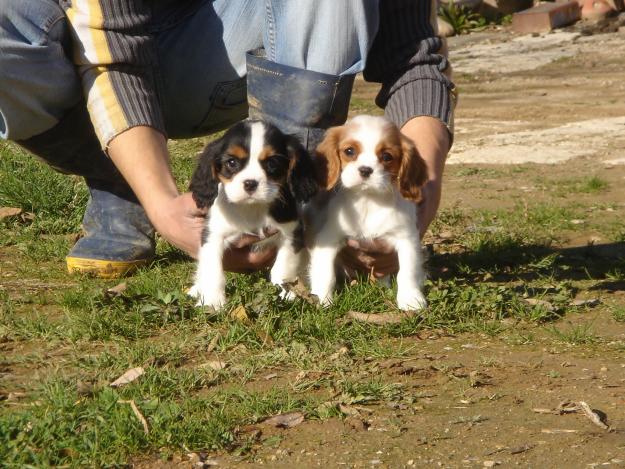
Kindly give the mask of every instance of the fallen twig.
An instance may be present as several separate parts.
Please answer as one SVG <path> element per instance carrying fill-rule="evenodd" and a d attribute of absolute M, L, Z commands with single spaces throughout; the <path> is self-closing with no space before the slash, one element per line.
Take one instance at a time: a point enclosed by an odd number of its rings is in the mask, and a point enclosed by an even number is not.
<path fill-rule="evenodd" d="M 560 403 L 556 409 L 534 408 L 531 411 L 538 413 L 560 415 L 571 413 L 582 413 L 591 420 L 592 423 L 605 430 L 610 430 L 610 426 L 606 422 L 606 416 L 602 412 L 593 410 L 590 407 L 587 403 L 583 401 L 573 402 L 564 400 Z"/>
<path fill-rule="evenodd" d="M 397 324 L 408 318 L 412 318 L 416 315 L 416 311 L 393 313 L 387 313 L 373 314 L 354 311 L 349 311 L 346 315 L 347 318 L 363 322 L 380 325 L 389 324 Z"/>
<path fill-rule="evenodd" d="M 581 410 L 591 421 L 594 424 L 605 430 L 610 430 L 610 427 L 604 421 L 604 420 L 599 413 L 591 409 L 589 405 L 585 401 L 581 401 L 577 403 Z"/>
<path fill-rule="evenodd" d="M 149 428 L 148 423 L 147 421 L 138 408 L 135 403 L 134 400 L 119 400 L 118 403 L 128 404 L 130 405 L 132 410 L 135 415 L 139 420 L 143 426 L 144 432 L 147 435 L 149 432 Z"/>

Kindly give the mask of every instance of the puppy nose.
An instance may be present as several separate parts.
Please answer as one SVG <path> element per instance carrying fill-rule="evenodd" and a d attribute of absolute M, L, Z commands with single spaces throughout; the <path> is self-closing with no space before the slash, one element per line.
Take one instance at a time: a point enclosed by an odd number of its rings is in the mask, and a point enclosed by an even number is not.
<path fill-rule="evenodd" d="M 373 169 L 371 167 L 365 166 L 360 166 L 358 169 L 360 174 L 363 178 L 367 178 L 373 173 Z"/>
<path fill-rule="evenodd" d="M 243 185 L 246 192 L 250 193 L 250 194 L 254 192 L 258 186 L 258 181 L 252 179 L 248 179 L 243 181 Z"/>

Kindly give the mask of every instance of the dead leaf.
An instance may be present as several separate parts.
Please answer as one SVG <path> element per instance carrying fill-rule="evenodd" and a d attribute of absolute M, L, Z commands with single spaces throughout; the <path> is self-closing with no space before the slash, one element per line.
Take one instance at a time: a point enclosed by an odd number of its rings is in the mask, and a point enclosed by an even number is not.
<path fill-rule="evenodd" d="M 519 454 L 530 450 L 536 446 L 532 444 L 525 444 L 523 445 L 518 447 L 510 448 L 510 454 L 514 455 L 515 454 Z"/>
<path fill-rule="evenodd" d="M 278 374 L 276 373 L 271 373 L 264 376 L 265 381 L 266 380 L 269 380 L 274 379 L 278 377 Z"/>
<path fill-rule="evenodd" d="M 349 311 L 346 315 L 347 318 L 362 322 L 380 325 L 389 324 L 397 324 L 408 318 L 412 318 L 416 315 L 416 311 L 393 313 L 386 313 L 372 314 L 353 311 Z"/>
<path fill-rule="evenodd" d="M 374 285 L 377 284 L 378 280 L 376 276 L 374 275 L 374 271 L 373 267 L 372 267 L 368 275 L 368 282 L 370 285 Z"/>
<path fill-rule="evenodd" d="M 127 371 L 117 379 L 109 384 L 112 387 L 119 387 L 127 384 L 132 382 L 144 374 L 145 371 L 143 367 L 135 367 Z"/>
<path fill-rule="evenodd" d="M 486 374 L 476 370 L 469 372 L 469 381 L 471 387 L 478 387 L 488 385 L 490 376 L 486 375 Z"/>
<path fill-rule="evenodd" d="M 579 401 L 578 405 L 580 409 L 591 421 L 594 424 L 605 430 L 609 430 L 611 428 L 605 422 L 605 414 L 603 417 L 596 411 L 592 410 L 588 404 L 583 401 Z"/>
<path fill-rule="evenodd" d="M 201 368 L 210 368 L 217 371 L 224 369 L 228 367 L 228 365 L 226 362 L 219 360 L 215 360 L 213 361 L 209 361 L 198 366 Z"/>
<path fill-rule="evenodd" d="M 545 311 L 550 312 L 556 311 L 555 310 L 555 308 L 552 303 L 548 302 L 549 301 L 538 299 L 532 298 L 528 298 L 523 301 L 532 306 L 538 306 L 542 307 Z"/>
<path fill-rule="evenodd" d="M 247 313 L 246 308 L 242 305 L 240 305 L 231 311 L 230 316 L 231 318 L 236 320 L 244 324 L 251 324 L 251 321 Z"/>
<path fill-rule="evenodd" d="M 562 414 L 571 413 L 575 413 L 579 411 L 579 407 L 577 403 L 565 400 L 565 401 L 560 402 L 555 412 L 555 413 Z"/>
<path fill-rule="evenodd" d="M 359 418 L 355 416 L 351 416 L 346 418 L 344 422 L 348 425 L 353 429 L 357 431 L 365 431 L 368 429 L 369 425 L 366 421 L 361 418 Z"/>
<path fill-rule="evenodd" d="M 340 403 L 338 405 L 340 412 L 347 416 L 351 416 L 354 417 L 360 416 L 360 411 L 354 407 L 346 404 Z"/>
<path fill-rule="evenodd" d="M 134 400 L 119 400 L 118 403 L 123 403 L 128 404 L 130 405 L 132 410 L 135 415 L 139 420 L 143 426 L 144 432 L 147 435 L 149 432 L 149 427 L 147 421 L 138 408 L 135 403 Z"/>
<path fill-rule="evenodd" d="M 536 413 L 547 414 L 554 414 L 559 412 L 552 410 L 554 409 L 540 408 L 533 408 L 532 411 Z"/>
<path fill-rule="evenodd" d="M 221 333 L 217 332 L 213 338 L 211 340 L 206 350 L 209 354 L 211 352 L 217 347 L 220 337 L 221 339 Z"/>
<path fill-rule="evenodd" d="M 110 288 L 105 291 L 105 295 L 111 297 L 116 297 L 121 295 L 126 291 L 127 287 L 127 282 L 122 282 L 114 287 Z"/>
<path fill-rule="evenodd" d="M 11 217 L 14 217 L 19 215 L 23 212 L 21 208 L 13 207 L 0 207 L 0 220 Z"/>
<path fill-rule="evenodd" d="M 302 423 L 305 418 L 303 413 L 299 412 L 291 412 L 289 413 L 276 415 L 265 420 L 262 423 L 266 424 L 280 428 L 291 428 L 296 426 Z"/>
<path fill-rule="evenodd" d="M 575 306 L 577 307 L 581 306 L 594 307 L 599 305 L 601 300 L 597 299 L 579 299 L 577 300 L 573 300 L 570 304 L 571 306 Z"/>
<path fill-rule="evenodd" d="M 542 433 L 551 434 L 559 434 L 574 433 L 578 433 L 578 430 L 570 429 L 542 429 L 541 431 Z"/>
<path fill-rule="evenodd" d="M 27 221 L 33 221 L 35 218 L 35 214 L 31 212 L 25 212 L 21 214 L 21 217 L 22 221 L 26 222 Z"/>
<path fill-rule="evenodd" d="M 255 331 L 259 339 L 262 340 L 262 345 L 265 346 L 273 346 L 275 342 L 270 334 L 261 329 L 258 329 Z"/>
<path fill-rule="evenodd" d="M 291 282 L 286 282 L 281 285 L 287 291 L 292 293 L 298 297 L 311 304 L 315 305 L 319 304 L 319 300 L 317 296 L 310 293 L 309 289 L 306 286 L 298 277 L 295 281 Z"/>
<path fill-rule="evenodd" d="M 26 397 L 26 393 L 22 392 L 14 391 L 16 392 L 10 392 L 6 395 L 5 400 L 10 401 L 15 401 L 20 399 Z M 0 399 L 0 400 L 4 400 L 2 399 Z"/>
<path fill-rule="evenodd" d="M 336 360 L 340 357 L 349 353 L 349 349 L 347 347 L 343 346 L 342 346 L 334 353 L 329 356 L 329 359 L 332 360 Z"/>

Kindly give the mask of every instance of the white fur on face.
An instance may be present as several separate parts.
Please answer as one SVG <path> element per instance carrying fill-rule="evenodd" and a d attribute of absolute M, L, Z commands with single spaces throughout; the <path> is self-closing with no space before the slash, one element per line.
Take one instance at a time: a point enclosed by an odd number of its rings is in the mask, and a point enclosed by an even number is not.
<path fill-rule="evenodd" d="M 256 204 L 265 204 L 270 203 L 279 195 L 279 184 L 269 179 L 266 174 L 260 163 L 259 158 L 262 153 L 265 146 L 265 125 L 261 122 L 254 122 L 250 127 L 251 136 L 250 139 L 249 158 L 247 163 L 244 168 L 233 177 L 224 187 L 227 198 L 233 203 Z M 246 192 L 243 182 L 247 180 L 257 181 L 258 185 L 255 191 L 251 193 Z"/>
<path fill-rule="evenodd" d="M 360 146 L 360 152 L 355 160 L 348 163 L 343 167 L 341 174 L 341 182 L 345 188 L 355 188 L 366 191 L 388 191 L 392 189 L 390 176 L 379 161 L 376 150 L 380 142 L 384 140 L 388 132 L 389 122 L 382 117 L 370 116 L 357 116 L 349 122 L 345 139 L 357 141 Z M 361 175 L 359 169 L 366 166 L 374 171 L 366 179 Z"/>

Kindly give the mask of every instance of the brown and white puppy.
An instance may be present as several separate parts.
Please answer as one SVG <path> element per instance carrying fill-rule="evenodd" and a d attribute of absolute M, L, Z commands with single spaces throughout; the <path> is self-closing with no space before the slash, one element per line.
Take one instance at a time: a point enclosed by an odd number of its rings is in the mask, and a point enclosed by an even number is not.
<path fill-rule="evenodd" d="M 203 151 L 191 181 L 190 188 L 198 208 L 210 208 L 203 235 L 195 281 L 188 294 L 198 299 L 198 304 L 219 308 L 225 304 L 225 279 L 222 260 L 224 250 L 242 234 L 262 235 L 264 230 L 273 228 L 279 232 L 275 242 L 279 250 L 270 275 L 272 282 L 278 285 L 295 280 L 298 271 L 303 244 L 299 205 L 309 200 L 317 191 L 313 162 L 309 154 L 295 137 L 283 134 L 278 128 L 265 122 L 249 120 L 234 125 L 221 138 L 210 144 Z"/>
<path fill-rule="evenodd" d="M 390 121 L 382 117 L 362 115 L 349 120 L 344 126 L 330 128 L 317 149 L 315 161 L 321 186 L 329 191 L 329 201 L 319 212 L 310 215 L 313 234 L 309 274 L 312 293 L 318 296 L 322 304 L 330 304 L 336 280 L 334 269 L 335 258 L 347 238 L 366 240 L 382 239 L 391 244 L 398 253 L 399 269 L 397 276 L 397 306 L 404 310 L 418 310 L 426 307 L 426 300 L 421 290 L 424 277 L 422 252 L 417 225 L 417 204 L 421 197 L 420 187 L 424 184 L 426 177 L 426 166 L 411 140 L 401 134 L 398 128 Z"/>

